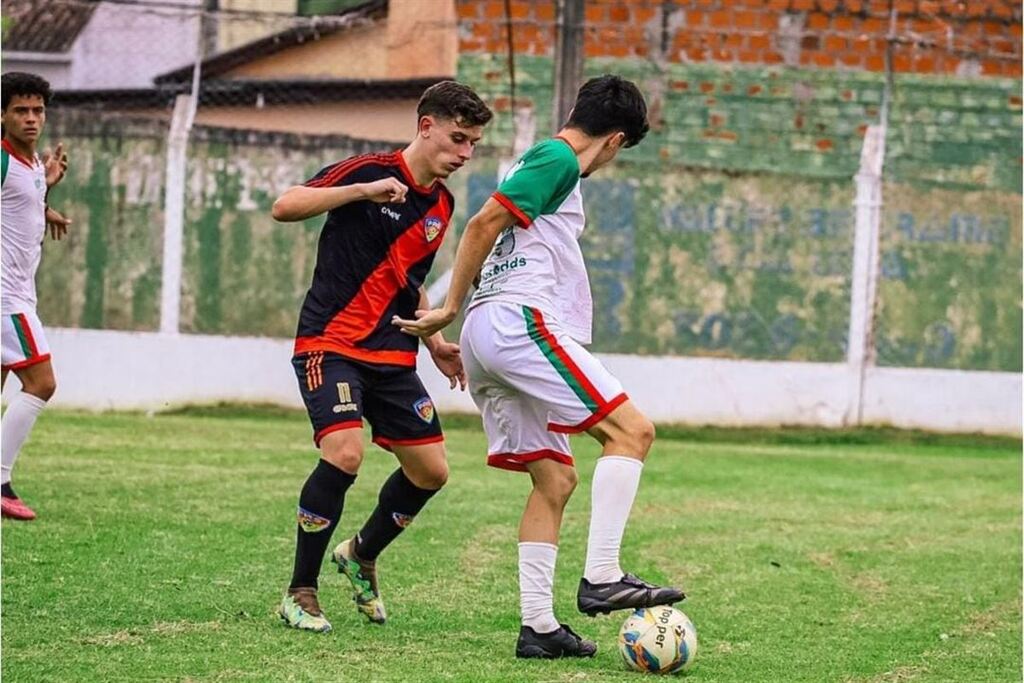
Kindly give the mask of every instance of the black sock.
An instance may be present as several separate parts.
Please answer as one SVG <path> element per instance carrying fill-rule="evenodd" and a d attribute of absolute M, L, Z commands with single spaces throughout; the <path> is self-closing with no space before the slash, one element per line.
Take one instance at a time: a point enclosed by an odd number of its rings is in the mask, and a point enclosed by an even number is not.
<path fill-rule="evenodd" d="M 321 459 L 304 484 L 299 498 L 296 552 L 291 588 L 309 587 L 317 588 L 319 575 L 324 555 L 334 530 L 341 516 L 346 492 L 356 478 L 327 462 Z"/>
<path fill-rule="evenodd" d="M 14 491 L 10 482 L 0 485 L 0 495 L 10 498 L 16 498 L 18 497 Z"/>
<path fill-rule="evenodd" d="M 437 491 L 422 489 L 414 485 L 399 468 L 389 477 L 380 490 L 378 505 L 372 513 L 357 536 L 356 551 L 360 559 L 371 562 L 411 523 L 416 515 Z"/>

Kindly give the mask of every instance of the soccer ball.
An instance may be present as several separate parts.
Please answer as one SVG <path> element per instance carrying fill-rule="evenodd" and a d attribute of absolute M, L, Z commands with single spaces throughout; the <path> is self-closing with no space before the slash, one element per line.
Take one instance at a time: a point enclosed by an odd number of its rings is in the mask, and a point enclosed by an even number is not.
<path fill-rule="evenodd" d="M 697 651 L 697 635 L 691 620 L 682 612 L 668 605 L 636 609 L 625 621 L 620 630 L 618 642 L 620 651 L 628 667 L 636 671 L 669 674 L 687 669 L 692 665 Z"/>

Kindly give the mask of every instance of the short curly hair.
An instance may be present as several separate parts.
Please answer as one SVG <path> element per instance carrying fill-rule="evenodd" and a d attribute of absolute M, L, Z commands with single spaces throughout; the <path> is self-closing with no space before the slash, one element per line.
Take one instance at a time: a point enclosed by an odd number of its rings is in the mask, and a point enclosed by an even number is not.
<path fill-rule="evenodd" d="M 6 111 L 13 97 L 39 95 L 43 100 L 44 104 L 48 104 L 52 96 L 52 92 L 49 82 L 38 75 L 22 72 L 8 72 L 0 75 L 0 86 L 2 105 L 2 110 Z"/>

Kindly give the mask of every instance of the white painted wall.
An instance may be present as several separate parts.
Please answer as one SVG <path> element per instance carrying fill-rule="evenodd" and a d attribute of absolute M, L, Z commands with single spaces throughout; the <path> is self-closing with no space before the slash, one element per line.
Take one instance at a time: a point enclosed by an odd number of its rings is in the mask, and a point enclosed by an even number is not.
<path fill-rule="evenodd" d="M 59 385 L 53 406 L 101 411 L 115 409 L 161 410 L 181 405 L 234 401 L 255 402 L 302 407 L 291 363 L 292 340 L 125 332 L 56 328 L 47 331 Z M 656 422 L 742 426 L 814 425 L 832 427 L 842 426 L 849 399 L 849 369 L 843 364 L 740 361 L 696 358 L 601 355 L 608 368 L 617 375 L 640 408 Z M 1022 385 L 1021 374 L 920 369 L 869 368 L 865 378 L 863 405 L 864 423 L 940 431 L 1021 435 Z M 421 375 L 440 412 L 476 412 L 468 393 L 452 391 L 424 353 L 420 359 Z M 13 375 L 3 395 L 8 399 L 18 387 Z"/>
<path fill-rule="evenodd" d="M 178 0 L 175 7 L 159 0 L 138 0 L 138 4 L 100 3 L 87 26 L 83 29 L 69 53 L 72 58 L 68 89 L 138 88 L 152 87 L 155 76 L 195 62 L 198 48 L 198 12 L 185 6 L 200 6 L 199 0 Z"/>

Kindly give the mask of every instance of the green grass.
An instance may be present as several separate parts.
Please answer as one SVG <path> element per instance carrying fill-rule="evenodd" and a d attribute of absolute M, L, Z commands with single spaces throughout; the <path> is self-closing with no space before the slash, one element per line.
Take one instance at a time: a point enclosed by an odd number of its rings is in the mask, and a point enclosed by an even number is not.
<path fill-rule="evenodd" d="M 41 514 L 35 523 L 2 522 L 2 673 L 4 681 L 565 681 L 639 681 L 639 675 L 624 672 L 614 642 L 624 613 L 592 620 L 574 613 L 575 587 L 582 567 L 595 446 L 585 439 L 574 441 L 582 482 L 567 511 L 555 587 L 557 614 L 600 645 L 595 660 L 519 663 L 512 655 L 518 624 L 516 530 L 529 479 L 484 467 L 485 438 L 472 419 L 448 420 L 451 483 L 381 559 L 380 571 L 391 622 L 383 628 L 363 624 L 327 563 L 322 578 L 322 601 L 336 631 L 324 637 L 285 629 L 273 614 L 291 572 L 297 492 L 316 458 L 303 414 L 239 409 L 161 415 L 44 413 L 17 467 L 16 488 Z M 1011 440 L 915 437 L 886 432 L 842 433 L 787 431 L 737 432 L 678 429 L 657 443 L 644 475 L 623 548 L 625 567 L 652 580 L 680 581 L 691 596 L 682 606 L 698 628 L 701 651 L 687 680 L 713 683 L 1021 681 L 1021 444 Z M 378 487 L 394 466 L 394 458 L 371 446 L 359 478 L 350 492 L 337 540 L 357 529 L 374 505 Z"/>

